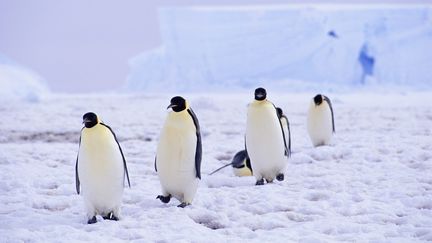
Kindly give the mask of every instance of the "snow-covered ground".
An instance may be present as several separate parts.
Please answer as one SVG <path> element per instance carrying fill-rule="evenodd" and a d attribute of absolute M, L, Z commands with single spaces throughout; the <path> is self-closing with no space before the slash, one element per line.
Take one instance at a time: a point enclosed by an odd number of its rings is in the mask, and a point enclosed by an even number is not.
<path fill-rule="evenodd" d="M 268 98 L 283 108 L 291 123 L 293 155 L 289 160 L 284 181 L 257 187 L 253 177 L 235 178 L 230 168 L 208 177 L 211 171 L 228 162 L 237 151 L 243 148 L 247 105 L 253 97 L 252 93 L 230 94 L 204 94 L 184 95 L 190 102 L 201 123 L 203 140 L 203 176 L 193 205 L 184 209 L 178 208 L 176 199 L 165 205 L 155 198 L 161 191 L 153 165 L 158 137 L 170 99 L 170 95 L 109 95 L 51 96 L 34 103 L 16 102 L 0 103 L 0 242 L 74 242 L 81 241 L 104 242 L 134 241 L 143 242 L 170 242 L 174 240 L 186 242 L 328 242 L 332 241 L 381 242 L 412 242 L 432 240 L 432 107 L 430 100 L 432 92 L 384 93 L 359 92 L 350 94 L 334 93 L 326 94 L 333 100 L 337 134 L 332 146 L 312 148 L 306 130 L 306 112 L 313 93 L 277 93 L 269 89 Z M 95 225 L 87 225 L 83 201 L 75 192 L 74 169 L 82 116 L 86 111 L 95 111 L 117 134 L 127 158 L 132 189 L 125 189 L 123 201 L 123 218 L 117 222 L 100 220 Z"/>

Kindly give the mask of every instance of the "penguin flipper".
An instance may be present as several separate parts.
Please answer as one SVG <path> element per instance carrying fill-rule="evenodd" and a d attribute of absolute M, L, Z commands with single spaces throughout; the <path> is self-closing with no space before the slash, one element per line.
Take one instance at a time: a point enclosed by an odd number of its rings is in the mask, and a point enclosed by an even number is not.
<path fill-rule="evenodd" d="M 77 155 L 75 170 L 75 176 L 76 186 L 76 190 L 77 194 L 80 194 L 80 182 L 78 174 L 78 157 Z"/>
<path fill-rule="evenodd" d="M 330 100 L 328 97 L 323 95 L 324 96 L 324 100 L 328 103 L 331 113 L 332 119 L 332 125 L 333 133 L 335 133 L 335 128 L 334 115 L 331 101 Z"/>
<path fill-rule="evenodd" d="M 287 124 L 288 134 L 288 155 L 290 158 L 291 154 L 291 137 L 290 126 L 288 118 L 284 115 L 281 116 L 286 120 Z"/>
<path fill-rule="evenodd" d="M 285 135 L 282 124 L 279 118 L 276 106 L 272 103 L 273 106 L 275 110 L 276 115 L 278 119 L 283 137 L 283 141 L 285 149 L 285 156 L 289 156 L 290 152 L 287 146 L 285 138 Z"/>
<path fill-rule="evenodd" d="M 109 129 L 112 134 L 113 135 L 116 142 L 118 146 L 122 157 L 125 173 L 125 174 L 127 178 L 129 189 L 130 187 L 130 180 L 129 178 L 127 166 L 125 157 L 124 156 L 122 149 L 115 134 L 111 128 L 107 125 L 103 123 L 99 123 Z"/>
<path fill-rule="evenodd" d="M 77 194 L 80 194 L 80 183 L 78 171 L 78 165 L 79 151 L 76 159 L 75 172 L 76 189 Z M 79 149 L 80 147 L 81 141 L 81 137 L 80 135 L 79 142 Z"/>
<path fill-rule="evenodd" d="M 232 165 L 232 163 L 227 163 L 229 164 L 226 164 L 219 168 L 209 174 L 210 175 L 211 175 L 217 172 L 226 167 L 230 165 Z"/>
<path fill-rule="evenodd" d="M 195 155 L 195 163 L 196 177 L 200 179 L 201 179 L 201 170 L 202 150 L 202 144 L 201 139 L 200 128 L 198 120 L 195 114 L 191 108 L 188 108 L 187 110 L 190 116 L 191 116 L 195 126 L 196 130 L 197 141 Z"/>
<path fill-rule="evenodd" d="M 246 165 L 250 170 L 253 175 L 253 171 L 252 169 L 250 157 L 248 155 L 246 143 L 246 135 L 245 137 L 245 150 L 244 150 L 246 154 Z"/>
<path fill-rule="evenodd" d="M 155 156 L 154 166 L 156 173 L 157 171 L 157 167 L 156 160 L 157 162 L 157 157 Z"/>

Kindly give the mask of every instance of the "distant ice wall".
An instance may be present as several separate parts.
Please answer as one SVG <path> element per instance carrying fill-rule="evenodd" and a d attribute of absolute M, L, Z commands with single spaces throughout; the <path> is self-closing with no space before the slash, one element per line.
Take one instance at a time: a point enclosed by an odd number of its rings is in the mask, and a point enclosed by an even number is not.
<path fill-rule="evenodd" d="M 182 7 L 162 8 L 159 12 L 163 46 L 155 50 L 143 53 L 130 60 L 131 71 L 128 78 L 128 88 L 134 90 L 203 90 L 220 87 L 250 87 L 263 82 L 270 84 L 284 80 L 289 86 L 289 80 L 300 80 L 316 83 L 326 83 L 346 85 L 356 85 L 366 83 L 380 84 L 384 83 L 420 86 L 432 86 L 432 80 L 429 70 L 432 65 L 432 7 L 428 6 L 334 5 L 302 6 L 217 7 Z"/>
<path fill-rule="evenodd" d="M 39 75 L 32 71 L 16 63 L 12 60 L 1 54 L 0 55 L 0 101 L 3 102 L 13 100 L 22 100 L 32 102 L 38 101 L 41 97 L 49 92 L 47 87 L 44 83 L 44 81 Z"/>

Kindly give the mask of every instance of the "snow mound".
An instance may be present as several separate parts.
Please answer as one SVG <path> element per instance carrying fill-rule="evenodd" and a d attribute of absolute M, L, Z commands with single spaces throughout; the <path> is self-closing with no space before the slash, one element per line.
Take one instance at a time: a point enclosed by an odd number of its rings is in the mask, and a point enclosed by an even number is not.
<path fill-rule="evenodd" d="M 43 80 L 39 75 L 32 71 L 24 67 L 17 64 L 11 60 L 4 56 L 0 54 L 0 100 L 24 100 L 30 102 L 38 102 L 43 95 L 48 93 L 48 89 Z"/>
<path fill-rule="evenodd" d="M 127 88 L 131 90 L 157 90 L 194 91 L 222 88 L 249 88 L 264 84 L 268 87 L 273 84 L 291 89 L 302 89 L 298 82 L 303 83 L 303 90 L 310 90 L 311 84 L 323 86 L 350 87 L 367 84 L 376 85 L 386 84 L 412 86 L 419 88 L 432 87 L 432 81 L 428 72 L 432 59 L 429 50 L 432 45 L 432 6 L 373 5 L 368 7 L 361 5 L 318 5 L 314 6 L 294 5 L 293 6 L 225 7 L 166 7 L 159 10 L 160 27 L 163 45 L 157 49 L 142 53 L 130 60 L 131 71 L 128 77 Z"/>

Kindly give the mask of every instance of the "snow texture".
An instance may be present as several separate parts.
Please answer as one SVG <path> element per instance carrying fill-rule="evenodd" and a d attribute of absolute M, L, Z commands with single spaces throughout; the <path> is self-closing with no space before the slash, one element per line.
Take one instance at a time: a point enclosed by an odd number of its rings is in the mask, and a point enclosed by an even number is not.
<path fill-rule="evenodd" d="M 230 94 L 183 94 L 189 101 L 201 124 L 203 144 L 202 179 L 192 206 L 182 209 L 176 207 L 178 202 L 173 200 L 166 206 L 154 198 L 161 192 L 153 162 L 158 138 L 171 96 L 165 95 L 49 96 L 36 103 L 18 102 L 0 103 L 0 215 L 0 242 L 119 242 L 123 241 L 144 242 L 330 242 L 338 241 L 359 242 L 420 242 L 432 240 L 432 107 L 429 101 L 432 93 L 356 93 L 352 94 L 326 93 L 332 100 L 335 112 L 336 136 L 331 146 L 313 148 L 306 132 L 306 112 L 313 93 L 277 93 L 268 89 L 268 98 L 284 110 L 291 124 L 293 153 L 288 162 L 284 181 L 256 187 L 254 177 L 235 177 L 229 168 L 211 176 L 207 175 L 213 170 L 230 161 L 233 155 L 244 147 L 244 135 L 246 123 L 246 107 L 253 97 L 252 93 Z M 122 211 L 124 215 L 119 222 L 99 220 L 95 225 L 87 225 L 83 200 L 75 191 L 74 170 L 83 113 L 94 110 L 116 132 L 128 162 L 132 188 L 125 188 Z"/>
<path fill-rule="evenodd" d="M 240 7 L 166 7 L 160 9 L 159 16 L 163 45 L 157 49 L 142 53 L 130 60 L 130 72 L 127 86 L 129 90 L 166 90 L 183 91 L 215 89 L 226 87 L 235 88 L 252 88 L 258 85 L 270 86 L 277 81 L 294 90 L 305 90 L 305 83 L 318 84 L 331 84 L 339 87 L 366 84 L 381 84 L 385 83 L 418 87 L 432 87 L 429 69 L 432 65 L 432 5 L 369 5 L 309 5 Z"/>
<path fill-rule="evenodd" d="M 42 96 L 46 95 L 48 92 L 48 88 L 45 84 L 43 79 L 39 75 L 32 71 L 16 63 L 10 59 L 0 53 L 0 102 L 6 102 L 12 100 L 24 100 L 30 102 L 36 102 L 40 100 Z"/>

